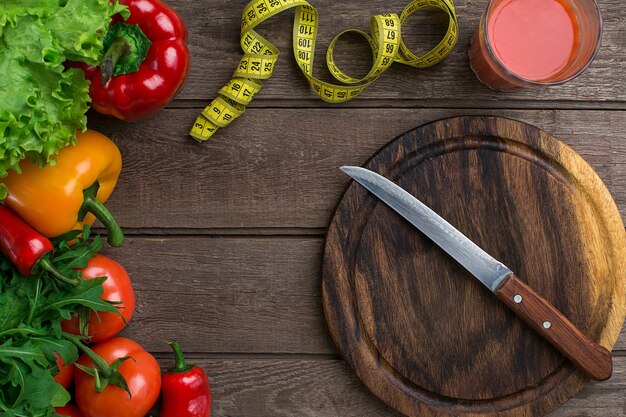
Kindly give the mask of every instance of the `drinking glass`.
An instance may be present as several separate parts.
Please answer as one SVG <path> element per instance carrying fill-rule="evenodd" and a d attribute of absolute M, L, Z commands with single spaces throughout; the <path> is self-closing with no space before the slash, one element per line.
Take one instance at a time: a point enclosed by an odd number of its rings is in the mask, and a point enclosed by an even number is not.
<path fill-rule="evenodd" d="M 590 65 L 600 46 L 603 26 L 600 12 L 596 0 L 540 0 L 547 3 L 536 3 L 537 0 L 491 0 L 482 16 L 472 39 L 468 53 L 471 67 L 480 81 L 493 89 L 504 91 L 510 91 L 522 88 L 533 88 L 560 84 L 569 81 L 580 74 Z M 508 37 L 506 46 L 514 55 L 516 46 L 525 51 L 513 60 L 525 66 L 542 65 L 555 58 L 559 47 L 571 48 L 571 53 L 557 70 L 544 76 L 527 75 L 506 64 L 505 51 L 498 49 L 497 30 Z M 567 46 L 555 44 L 563 34 L 558 27 L 546 23 L 551 23 L 550 10 L 538 10 L 552 2 L 558 4 L 552 4 L 552 11 L 557 11 L 557 17 L 562 20 L 565 12 L 571 20 L 571 28 L 566 28 L 569 37 Z M 496 29 L 497 17 L 509 13 L 508 20 L 501 30 Z M 511 15 L 511 10 L 519 10 L 530 6 L 528 16 L 519 16 Z M 543 28 L 553 35 L 543 36 L 537 27 L 542 25 L 537 23 L 542 12 Z M 540 48 L 533 48 L 533 41 L 541 40 Z M 511 27 L 517 27 L 519 33 L 512 32 Z M 564 8 L 559 13 L 559 5 Z M 528 2 L 525 4 L 515 2 Z"/>

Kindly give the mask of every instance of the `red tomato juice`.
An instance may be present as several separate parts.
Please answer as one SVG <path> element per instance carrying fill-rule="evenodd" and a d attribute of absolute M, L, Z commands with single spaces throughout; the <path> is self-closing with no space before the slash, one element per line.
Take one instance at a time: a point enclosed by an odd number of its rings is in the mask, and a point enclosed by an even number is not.
<path fill-rule="evenodd" d="M 548 81 L 566 67 L 573 57 L 578 41 L 578 30 L 575 16 L 569 4 L 563 0 L 509 0 L 499 3 L 491 12 L 487 22 L 487 33 L 490 45 L 498 60 L 512 73 L 522 78 L 533 81 Z"/>

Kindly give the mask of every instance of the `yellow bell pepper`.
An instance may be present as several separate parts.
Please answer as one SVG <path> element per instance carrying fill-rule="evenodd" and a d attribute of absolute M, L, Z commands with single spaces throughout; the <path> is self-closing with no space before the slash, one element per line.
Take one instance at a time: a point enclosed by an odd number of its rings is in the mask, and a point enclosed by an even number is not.
<path fill-rule="evenodd" d="M 82 229 L 84 223 L 92 225 L 97 217 L 104 225 L 108 233 L 108 241 L 111 246 L 119 246 L 123 243 L 124 237 L 121 229 L 109 211 L 103 204 L 110 196 L 115 186 L 122 167 L 121 154 L 115 143 L 105 136 L 97 132 L 89 130 L 84 133 L 77 133 L 77 145 L 63 148 L 55 159 L 55 164 L 41 168 L 27 158 L 20 163 L 21 173 L 11 172 L 0 181 L 8 187 L 8 194 L 4 203 L 40 233 L 48 237 L 55 237 L 74 229 Z"/>

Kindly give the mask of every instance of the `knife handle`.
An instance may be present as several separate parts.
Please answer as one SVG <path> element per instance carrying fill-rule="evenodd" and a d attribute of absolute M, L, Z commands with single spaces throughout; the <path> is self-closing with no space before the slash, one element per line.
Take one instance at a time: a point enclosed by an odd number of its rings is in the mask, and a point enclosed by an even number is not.
<path fill-rule="evenodd" d="M 604 347 L 591 340 L 585 335 L 554 307 L 531 288 L 514 275 L 512 274 L 496 289 L 495 293 L 501 300 L 545 339 L 555 347 L 589 377 L 592 379 L 601 381 L 606 380 L 612 375 L 612 362 L 611 353 Z"/>

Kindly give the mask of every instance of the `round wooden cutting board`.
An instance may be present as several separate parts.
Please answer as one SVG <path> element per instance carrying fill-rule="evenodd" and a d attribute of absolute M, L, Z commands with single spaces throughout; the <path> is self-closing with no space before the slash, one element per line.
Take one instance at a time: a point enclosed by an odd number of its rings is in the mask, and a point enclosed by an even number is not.
<path fill-rule="evenodd" d="M 337 207 L 326 240 L 322 287 L 325 312 L 331 334 L 345 360 L 368 388 L 391 407 L 411 417 L 492 416 L 542 416 L 574 396 L 587 381 L 580 372 L 503 305 L 493 294 L 420 232 L 355 182 L 351 182 Z M 461 117 L 437 121 L 401 135 L 380 151 L 364 166 L 394 181 L 424 202 L 540 293 L 591 338 L 611 350 L 615 343 L 626 315 L 626 236 L 620 213 L 605 186 L 589 165 L 574 151 L 542 130 L 514 120 L 490 117 Z"/>

